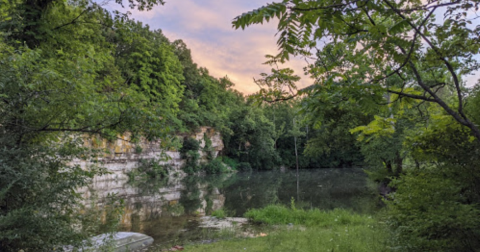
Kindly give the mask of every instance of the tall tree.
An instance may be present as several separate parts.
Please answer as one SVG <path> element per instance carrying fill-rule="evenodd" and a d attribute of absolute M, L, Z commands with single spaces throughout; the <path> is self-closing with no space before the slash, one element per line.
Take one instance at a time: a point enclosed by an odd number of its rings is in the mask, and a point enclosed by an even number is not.
<path fill-rule="evenodd" d="M 112 28 L 124 21 L 121 17 L 116 18 L 96 4 L 88 1 L 28 0 L 24 1 L 7 1 L 0 5 L 0 208 L 0 251 L 52 251 L 62 245 L 70 244 L 74 245 L 96 232 L 87 225 L 85 216 L 81 216 L 82 206 L 81 195 L 74 191 L 89 182 L 94 175 L 104 173 L 103 169 L 96 167 L 83 168 L 70 164 L 73 159 L 93 159 L 98 152 L 83 147 L 83 137 L 94 134 L 113 139 L 120 133 L 128 131 L 153 138 L 165 136 L 166 124 L 164 110 L 155 108 L 159 105 L 149 103 L 142 92 L 128 85 L 115 62 L 113 54 L 115 47 L 107 37 L 106 33 L 119 30 Z M 130 5 L 143 9 L 161 1 L 130 1 Z"/>

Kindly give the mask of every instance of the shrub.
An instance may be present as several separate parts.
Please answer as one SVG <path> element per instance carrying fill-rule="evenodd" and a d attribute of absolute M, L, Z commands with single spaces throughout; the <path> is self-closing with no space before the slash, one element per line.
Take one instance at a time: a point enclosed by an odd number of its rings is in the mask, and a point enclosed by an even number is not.
<path fill-rule="evenodd" d="M 222 156 L 224 157 L 221 157 L 222 162 L 233 169 L 233 170 L 237 170 L 238 166 L 239 163 L 237 161 L 226 156 Z"/>
<path fill-rule="evenodd" d="M 480 226 L 478 220 L 480 212 L 475 204 L 471 204 L 465 196 L 467 195 L 466 184 L 452 177 L 447 177 L 445 171 L 434 169 L 426 169 L 410 172 L 400 179 L 396 179 L 391 183 L 398 189 L 392 197 L 393 200 L 387 202 L 389 213 L 389 224 L 393 227 L 404 250 L 411 251 L 476 251 L 480 246 Z"/>
<path fill-rule="evenodd" d="M 134 150 L 136 154 L 141 154 L 143 152 L 143 148 L 139 145 L 136 145 Z"/>
<path fill-rule="evenodd" d="M 200 158 L 200 154 L 198 152 L 200 148 L 200 142 L 195 139 L 190 137 L 186 137 L 188 138 L 185 138 L 182 146 L 180 149 L 181 158 L 185 160 L 185 164 L 183 168 L 184 172 L 188 173 L 186 174 L 191 174 L 195 173 L 199 171 L 201 167 L 199 166 L 198 162 Z"/>
<path fill-rule="evenodd" d="M 224 209 L 222 207 L 221 209 L 215 210 L 213 211 L 211 215 L 220 219 L 222 219 L 226 217 L 227 217 L 227 215 Z"/>
<path fill-rule="evenodd" d="M 207 159 L 209 160 L 213 160 L 213 153 L 212 142 L 211 140 L 205 132 L 203 137 L 205 144 L 203 150 L 207 155 Z"/>
<path fill-rule="evenodd" d="M 159 164 L 160 161 L 155 159 L 150 159 L 146 160 L 144 159 L 139 160 L 140 164 L 137 169 L 140 174 L 144 174 L 151 178 L 160 178 L 164 177 L 168 175 L 168 166 Z M 128 176 L 131 177 L 131 175 Z"/>
<path fill-rule="evenodd" d="M 91 225 L 99 223 L 91 222 L 84 216 L 77 213 L 83 208 L 81 194 L 75 192 L 76 188 L 87 186 L 91 181 L 92 177 L 97 174 L 105 174 L 100 170 L 90 167 L 85 171 L 82 167 L 68 164 L 73 158 L 80 158 L 85 152 L 69 143 L 65 143 L 59 146 L 52 145 L 48 147 L 38 146 L 26 146 L 21 149 L 0 148 L 0 206 L 0 251 L 51 251 L 60 244 L 78 245 L 80 241 L 98 232 L 99 225 Z M 103 225 L 101 231 L 107 230 L 108 225 Z"/>
<path fill-rule="evenodd" d="M 190 151 L 198 151 L 200 148 L 200 143 L 195 139 L 191 137 L 188 137 L 184 139 L 182 146 L 180 149 L 180 152 L 182 156 L 182 158 L 188 158 L 187 153 Z"/>
<path fill-rule="evenodd" d="M 212 161 L 204 166 L 203 169 L 207 174 L 216 174 L 223 173 L 228 171 L 228 168 L 222 163 L 221 159 L 218 158 L 213 160 Z"/>

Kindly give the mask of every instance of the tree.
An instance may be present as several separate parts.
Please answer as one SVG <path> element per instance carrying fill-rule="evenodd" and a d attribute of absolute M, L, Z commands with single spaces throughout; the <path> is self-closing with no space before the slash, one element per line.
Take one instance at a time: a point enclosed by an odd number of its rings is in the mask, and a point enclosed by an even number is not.
<path fill-rule="evenodd" d="M 83 147 L 84 136 L 95 135 L 113 139 L 127 130 L 137 135 L 142 134 L 151 139 L 165 136 L 167 127 L 164 110 L 144 99 L 145 94 L 128 86 L 112 56 L 114 45 L 105 36 L 116 22 L 116 31 L 121 30 L 122 17 L 117 19 L 94 3 L 86 1 L 26 0 L 13 1 L 0 5 L 0 208 L 0 251 L 52 251 L 60 246 L 70 244 L 74 245 L 98 231 L 87 225 L 86 217 L 81 215 L 82 207 L 81 195 L 74 190 L 89 183 L 92 177 L 105 171 L 95 165 L 86 169 L 71 164 L 72 159 L 84 159 L 93 161 L 98 152 Z M 158 1 L 130 1 L 130 5 L 140 8 L 149 8 Z"/>
<path fill-rule="evenodd" d="M 385 171 L 397 177 L 389 184 L 397 189 L 388 202 L 388 221 L 400 243 L 397 249 L 409 251 L 474 251 L 478 246 L 480 224 L 476 217 L 479 211 L 478 185 L 480 180 L 478 161 L 480 134 L 478 127 L 478 94 L 478 88 L 466 88 L 462 78 L 479 70 L 480 28 L 472 16 L 478 9 L 480 2 L 475 0 L 455 1 L 446 0 L 432 1 L 407 0 L 403 1 L 323 0 L 315 1 L 286 0 L 270 4 L 237 17 L 232 23 L 236 29 L 278 18 L 278 43 L 280 51 L 275 60 L 288 60 L 290 56 L 301 56 L 310 62 L 304 70 L 316 80 L 313 85 L 287 98 L 304 95 L 314 99 L 319 98 L 320 103 L 309 106 L 310 111 L 321 111 L 322 102 L 355 109 L 375 116 L 373 121 L 354 130 L 365 140 L 360 144 L 367 161 L 384 160 Z"/>
<path fill-rule="evenodd" d="M 301 131 L 300 130 L 294 118 L 293 121 L 293 126 L 292 130 L 288 131 L 288 135 L 293 137 L 294 138 L 294 142 L 295 160 L 297 176 L 298 177 L 299 162 L 298 157 L 297 138 L 305 136 L 305 133 Z"/>
<path fill-rule="evenodd" d="M 114 36 L 113 41 L 117 48 L 115 56 L 116 65 L 120 68 L 123 76 L 127 83 L 132 89 L 145 96 L 145 100 L 152 104 L 162 104 L 161 108 L 166 113 L 174 114 L 178 109 L 178 104 L 183 96 L 184 86 L 180 84 L 184 81 L 182 65 L 174 53 L 174 48 L 160 30 L 151 31 L 148 25 L 143 25 L 142 23 L 128 20 L 123 23 L 121 28 L 113 30 Z"/>
<path fill-rule="evenodd" d="M 326 87 L 341 79 L 346 89 L 359 89 L 363 96 L 388 93 L 397 95 L 399 99 L 411 99 L 435 103 L 462 125 L 470 129 L 473 135 L 480 141 L 480 131 L 465 112 L 465 99 L 467 94 L 460 76 L 470 74 L 479 69 L 480 65 L 476 57 L 479 53 L 480 43 L 479 26 L 473 25 L 469 13 L 478 10 L 479 1 L 432 1 L 426 2 L 411 0 L 397 2 L 388 0 L 374 1 L 361 1 L 355 0 L 337 1 L 329 0 L 317 1 L 286 0 L 270 4 L 234 18 L 233 25 L 236 29 L 278 18 L 278 43 L 280 51 L 276 58 L 281 61 L 288 60 L 290 55 L 298 55 L 317 58 L 314 64 L 309 64 L 306 71 L 316 79 L 313 89 Z M 435 17 L 444 12 L 444 22 L 438 22 Z M 448 99 L 442 93 L 454 93 L 454 99 Z M 400 78 L 399 82 L 389 83 L 390 78 Z M 390 102 L 383 98 L 383 102 Z M 311 50 L 317 51 L 314 55 Z"/>
<path fill-rule="evenodd" d="M 365 157 L 361 152 L 360 144 L 356 139 L 355 135 L 351 134 L 349 130 L 368 123 L 373 117 L 365 114 L 355 103 L 344 101 L 342 96 L 336 96 L 334 91 L 332 96 L 328 94 L 333 90 L 329 89 L 320 91 L 307 97 L 302 100 L 302 113 L 307 117 L 303 120 L 312 127 L 312 132 L 304 152 L 307 156 L 319 160 L 318 165 L 321 167 L 358 167 L 363 165 Z"/>

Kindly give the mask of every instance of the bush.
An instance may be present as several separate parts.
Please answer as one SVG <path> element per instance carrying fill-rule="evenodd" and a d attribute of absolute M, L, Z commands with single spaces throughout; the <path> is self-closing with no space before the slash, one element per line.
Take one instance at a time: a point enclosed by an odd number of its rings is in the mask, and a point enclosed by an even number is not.
<path fill-rule="evenodd" d="M 221 159 L 218 158 L 213 160 L 202 168 L 208 174 L 215 174 L 224 173 L 228 171 L 228 168 L 222 163 Z"/>
<path fill-rule="evenodd" d="M 480 212 L 477 206 L 464 197 L 467 195 L 466 184 L 457 178 L 446 176 L 445 169 L 434 168 L 414 171 L 408 173 L 400 179 L 393 180 L 392 184 L 398 189 L 392 197 L 393 200 L 387 202 L 390 216 L 389 223 L 395 230 L 400 243 L 405 251 L 476 251 L 480 246 L 480 227 L 478 219 Z"/>
<path fill-rule="evenodd" d="M 184 139 L 182 146 L 180 149 L 180 152 L 182 156 L 182 158 L 188 158 L 188 157 L 187 153 L 190 151 L 198 151 L 200 148 L 200 142 L 195 139 L 191 137 L 188 137 Z"/>
<path fill-rule="evenodd" d="M 148 159 L 150 160 L 141 159 L 139 162 L 140 164 L 137 169 L 140 174 L 144 174 L 151 178 L 160 178 L 168 176 L 168 166 L 159 164 L 160 161 L 155 159 Z M 129 177 L 131 177 L 130 174 Z"/>
<path fill-rule="evenodd" d="M 237 161 L 226 156 L 222 156 L 224 157 L 221 157 L 222 162 L 233 169 L 233 170 L 237 170 L 238 166 L 239 163 Z"/>
<path fill-rule="evenodd" d="M 180 149 L 181 158 L 185 160 L 185 164 L 183 168 L 184 172 L 188 173 L 186 174 L 191 174 L 195 173 L 199 171 L 201 167 L 199 166 L 198 162 L 200 158 L 200 154 L 198 152 L 200 148 L 200 142 L 195 139 L 190 137 L 186 137 L 188 138 L 185 138 L 182 146 Z"/>
<path fill-rule="evenodd" d="M 213 155 L 214 154 L 212 146 L 212 142 L 211 140 L 205 132 L 203 137 L 205 144 L 203 150 L 207 155 L 207 159 L 211 161 L 214 158 Z"/>
<path fill-rule="evenodd" d="M 84 152 L 79 148 L 74 147 L 67 142 L 59 146 L 52 145 L 48 147 L 38 146 L 26 146 L 21 149 L 0 148 L 0 214 L 0 251 L 51 251 L 60 244 L 67 244 L 78 245 L 80 241 L 98 232 L 97 225 L 90 225 L 86 217 L 77 213 L 83 208 L 81 194 L 75 192 L 77 188 L 83 187 L 89 184 L 93 176 L 97 174 L 103 174 L 100 170 L 96 170 L 92 167 L 85 170 L 78 166 L 68 164 L 74 158 L 80 158 Z M 101 231 L 105 230 L 106 224 Z"/>
<path fill-rule="evenodd" d="M 222 219 L 226 217 L 227 217 L 227 215 L 223 208 L 213 211 L 211 215 L 220 219 Z"/>

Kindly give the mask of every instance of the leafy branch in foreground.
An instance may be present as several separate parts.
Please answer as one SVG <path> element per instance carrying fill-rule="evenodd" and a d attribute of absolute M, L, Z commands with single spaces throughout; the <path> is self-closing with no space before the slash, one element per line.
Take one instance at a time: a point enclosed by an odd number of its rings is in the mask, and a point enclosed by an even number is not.
<path fill-rule="evenodd" d="M 410 0 L 398 2 L 388 0 L 374 1 L 361 1 L 357 0 L 335 1 L 329 0 L 315 1 L 286 0 L 276 3 L 272 3 L 236 17 L 233 22 L 233 27 L 237 29 L 278 19 L 277 31 L 279 51 L 277 57 L 281 60 L 288 60 L 290 55 L 316 58 L 315 63 L 309 64 L 306 70 L 317 82 L 316 89 L 340 80 L 349 88 L 363 89 L 370 93 L 390 93 L 398 95 L 402 99 L 414 99 L 435 103 L 459 123 L 469 128 L 474 136 L 480 141 L 480 130 L 465 111 L 465 99 L 468 94 L 460 77 L 476 72 L 480 67 L 477 57 L 479 53 L 480 27 L 473 24 L 474 17 L 468 14 L 478 10 L 479 1 L 437 1 L 425 3 L 421 1 Z M 444 22 L 437 22 L 436 15 L 444 12 Z M 445 93 L 453 94 L 456 99 L 446 99 Z M 401 81 L 391 82 L 390 78 L 399 78 Z"/>

